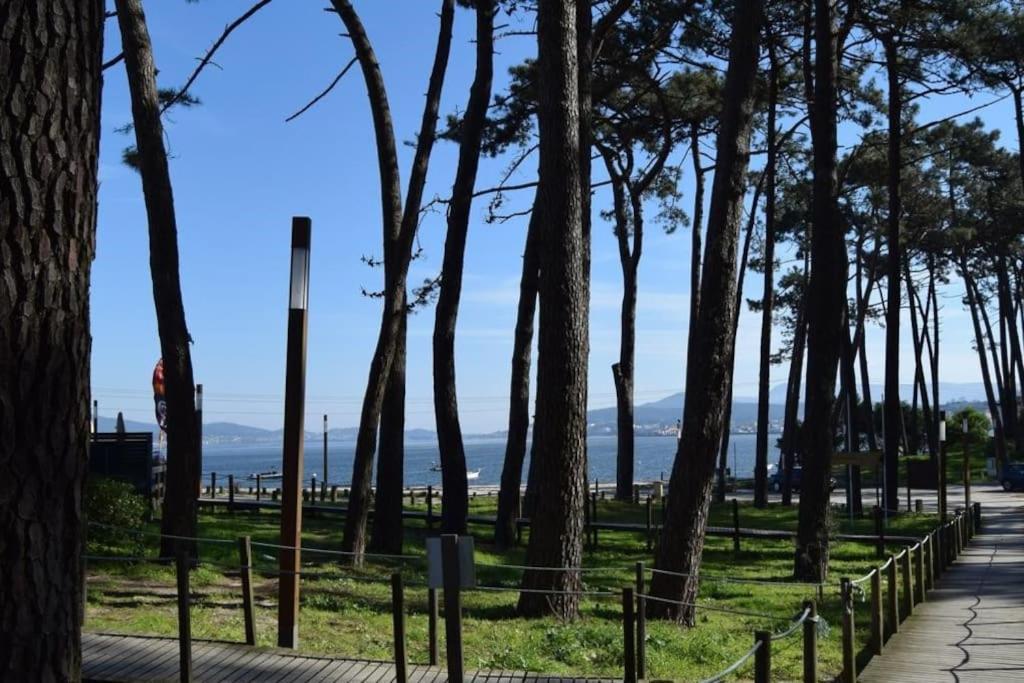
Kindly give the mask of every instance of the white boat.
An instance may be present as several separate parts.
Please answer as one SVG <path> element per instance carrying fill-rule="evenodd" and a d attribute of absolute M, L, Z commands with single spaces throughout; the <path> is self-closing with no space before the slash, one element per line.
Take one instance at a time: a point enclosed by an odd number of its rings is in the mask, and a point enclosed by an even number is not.
<path fill-rule="evenodd" d="M 264 472 L 253 473 L 248 476 L 248 480 L 255 480 L 258 476 L 262 481 L 283 479 L 283 474 L 276 470 L 272 470 Z"/>
<path fill-rule="evenodd" d="M 479 478 L 481 470 L 479 469 L 472 471 L 467 471 L 466 476 L 467 480 L 475 480 Z"/>

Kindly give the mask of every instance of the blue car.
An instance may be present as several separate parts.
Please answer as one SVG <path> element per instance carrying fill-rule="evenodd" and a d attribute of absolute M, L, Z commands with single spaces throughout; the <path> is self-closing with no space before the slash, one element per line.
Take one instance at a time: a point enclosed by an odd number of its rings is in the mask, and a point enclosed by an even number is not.
<path fill-rule="evenodd" d="M 1024 463 L 1010 463 L 1003 473 L 1001 480 L 1002 488 L 1006 491 L 1011 491 L 1015 489 L 1024 489 Z"/>

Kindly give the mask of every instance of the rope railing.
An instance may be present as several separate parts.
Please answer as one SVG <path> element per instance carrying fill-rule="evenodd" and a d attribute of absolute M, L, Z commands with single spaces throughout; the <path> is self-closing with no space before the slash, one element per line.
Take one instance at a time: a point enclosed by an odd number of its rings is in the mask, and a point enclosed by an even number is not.
<path fill-rule="evenodd" d="M 550 595 L 568 595 L 602 597 L 620 596 L 622 592 L 616 591 L 589 591 L 583 590 L 579 591 L 544 589 L 538 589 L 507 586 L 478 585 L 473 588 L 468 590 L 475 590 L 489 592 L 507 592 L 526 593 Z"/>
<path fill-rule="evenodd" d="M 637 593 L 637 597 L 641 599 L 646 600 L 683 607 L 692 607 L 696 609 L 711 611 L 764 619 L 774 621 L 786 621 L 785 618 L 771 615 L 771 614 L 720 607 L 712 605 L 684 602 L 660 597 L 642 593 Z"/>
<path fill-rule="evenodd" d="M 679 572 L 655 568 L 650 568 L 651 574 L 659 574 L 684 578 L 696 578 L 700 580 L 745 584 L 760 585 L 766 585 L 774 587 L 781 587 L 783 586 L 805 588 L 818 588 L 828 585 L 827 583 L 817 583 L 790 581 L 781 580 L 777 581 L 738 578 L 709 574 L 699 574 Z"/>
<path fill-rule="evenodd" d="M 476 567 L 485 569 L 494 568 L 527 571 L 554 572 L 600 573 L 629 573 L 633 568 L 603 567 L 560 567 L 538 566 L 503 564 L 477 564 Z"/>
<path fill-rule="evenodd" d="M 757 652 L 762 645 L 762 642 L 758 641 L 754 646 L 728 667 L 722 671 L 708 679 L 704 679 L 701 683 L 719 683 L 731 674 L 738 670 L 742 666 Z"/>
<path fill-rule="evenodd" d="M 809 607 L 805 607 L 801 613 L 793 623 L 791 627 L 784 631 L 779 633 L 774 633 L 770 636 L 773 641 L 786 639 L 795 633 L 811 615 L 811 610 Z"/>

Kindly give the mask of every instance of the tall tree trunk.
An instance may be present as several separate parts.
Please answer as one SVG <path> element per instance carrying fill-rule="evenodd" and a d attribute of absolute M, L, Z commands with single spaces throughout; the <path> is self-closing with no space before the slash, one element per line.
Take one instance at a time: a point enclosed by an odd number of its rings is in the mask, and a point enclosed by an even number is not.
<path fill-rule="evenodd" d="M 849 326 L 849 307 L 847 303 L 842 334 L 842 344 L 840 373 L 841 385 L 844 407 L 843 414 L 846 436 L 846 450 L 851 453 L 860 452 L 860 436 L 857 426 L 857 413 L 859 407 L 854 364 L 854 344 Z M 863 512 L 861 473 L 860 467 L 850 466 L 847 470 L 851 480 L 851 504 L 853 515 L 860 516 Z"/>
<path fill-rule="evenodd" d="M 1024 453 L 1024 440 L 1021 433 L 1021 422 L 1018 418 L 1017 368 L 1021 367 L 1021 347 L 1012 297 L 1007 265 L 1005 256 L 1000 255 L 996 261 L 997 287 L 1000 317 L 1002 321 L 1001 326 L 1005 331 L 1004 337 L 1003 354 L 1005 367 L 1004 374 L 1007 389 L 1006 394 L 1007 411 L 1013 419 L 1006 424 L 1007 430 L 1014 438 L 1015 453 L 1019 456 Z M 1005 359 L 1009 354 L 1009 361 Z"/>
<path fill-rule="evenodd" d="M 941 403 L 939 389 L 939 329 L 940 325 L 936 281 L 936 266 L 934 252 L 928 256 L 929 281 L 928 294 L 931 301 L 932 319 L 932 332 L 929 357 L 931 365 L 930 369 L 932 384 L 932 397 L 934 409 L 932 417 L 933 422 L 931 431 L 936 444 L 936 459 L 937 457 L 939 424 Z"/>
<path fill-rule="evenodd" d="M 476 4 L 476 69 L 465 114 L 459 130 L 460 140 L 459 159 L 448 214 L 448 225 L 433 335 L 434 404 L 442 473 L 442 530 L 447 533 L 465 534 L 468 514 L 468 489 L 466 460 L 458 411 L 455 370 L 455 332 L 462 287 L 466 243 L 483 133 L 490 96 L 493 71 L 493 34 L 494 4 L 489 0 L 479 0 Z"/>
<path fill-rule="evenodd" d="M 89 285 L 95 238 L 104 4 L 96 0 L 59 3 L 56 7 L 17 0 L 0 4 L 0 30 L 5 77 L 0 78 L 0 278 L 0 633 L 0 680 L 77 680 L 81 677 L 80 628 L 83 611 L 81 556 L 84 532 L 80 503 L 88 459 L 90 358 Z"/>
<path fill-rule="evenodd" d="M 540 144 L 538 202 L 546 238 L 541 257 L 537 390 L 537 413 L 534 430 L 534 450 L 538 474 L 535 518 L 545 522 L 532 526 L 525 564 L 540 567 L 578 567 L 582 559 L 583 513 L 586 491 L 586 392 L 588 355 L 586 261 L 580 154 L 579 56 L 577 52 L 577 9 L 575 1 L 540 0 L 537 13 L 539 98 L 538 117 Z M 556 594 L 520 592 L 518 613 L 536 617 L 550 612 L 563 619 L 578 614 L 580 575 L 573 572 L 525 571 L 522 582 L 523 589 L 566 591 Z"/>
<path fill-rule="evenodd" d="M 529 401 L 530 397 L 530 370 L 539 273 L 539 263 L 541 251 L 541 230 L 539 202 L 535 201 L 529 222 L 524 250 L 518 307 L 514 336 L 510 385 L 510 402 L 507 440 L 499 491 L 494 543 L 500 548 L 508 547 L 515 539 L 515 521 L 519 506 L 523 463 L 525 458 L 530 421 Z"/>
<path fill-rule="evenodd" d="M 685 403 L 682 420 L 682 434 L 671 474 L 666 515 L 655 561 L 656 568 L 670 572 L 653 575 L 650 591 L 658 597 L 680 601 L 685 604 L 650 603 L 648 609 L 655 615 L 671 616 L 691 626 L 694 622 L 699 567 L 703 549 L 716 459 L 726 425 L 724 418 L 733 365 L 730 342 L 734 331 L 737 245 L 749 153 L 760 28 L 764 5 L 758 0 L 741 0 L 734 6 L 732 35 L 717 145 L 716 166 L 709 216 L 704 267 L 701 279 L 700 306 L 687 356 Z"/>
<path fill-rule="evenodd" d="M 875 430 L 874 411 L 866 349 L 865 319 L 867 310 L 870 304 L 863 285 L 861 260 L 862 252 L 859 245 L 857 255 L 857 261 L 855 285 L 855 292 L 858 310 L 858 321 L 855 348 L 858 357 L 860 379 L 865 413 L 864 418 L 867 428 L 868 448 L 872 451 L 878 451 L 877 435 Z M 873 261 L 866 291 L 870 293 L 873 283 L 875 269 Z M 878 250 L 878 240 L 876 244 L 873 259 L 877 258 Z M 878 477 L 880 473 L 876 471 L 874 476 Z"/>
<path fill-rule="evenodd" d="M 884 500 L 887 508 L 893 510 L 898 509 L 898 457 L 902 420 L 899 390 L 899 363 L 901 288 L 900 284 L 902 255 L 900 241 L 902 203 L 900 183 L 902 163 L 902 93 L 900 81 L 896 38 L 889 36 L 884 39 L 886 72 L 888 80 L 888 172 L 887 287 L 884 411 L 885 415 L 884 454 L 885 482 Z"/>
<path fill-rule="evenodd" d="M 794 573 L 797 578 L 817 582 L 827 578 L 829 550 L 829 476 L 834 444 L 834 430 L 831 420 L 846 298 L 847 265 L 843 226 L 839 219 L 836 190 L 837 107 L 836 90 L 837 61 L 834 22 L 834 0 L 815 0 L 815 59 L 814 98 L 811 111 L 813 158 L 813 178 L 811 256 L 811 271 L 808 293 L 807 392 L 804 427 L 806 449 L 803 464 Z"/>
<path fill-rule="evenodd" d="M 915 360 L 915 395 L 920 395 L 923 416 L 930 457 L 935 458 L 937 445 L 932 437 L 932 415 L 924 369 L 925 342 L 928 329 L 928 312 L 920 307 L 920 303 L 910 269 L 909 262 L 904 263 L 904 277 L 907 283 L 907 291 L 908 305 L 910 312 L 911 328 Z M 919 439 L 920 431 L 917 426 L 916 412 L 912 414 L 913 426 L 914 452 L 919 452 Z M 921 316 L 919 323 L 918 315 L 919 311 Z"/>
<path fill-rule="evenodd" d="M 961 254 L 959 261 L 961 276 L 965 284 L 966 296 L 974 330 L 975 339 L 982 377 L 990 413 L 992 417 L 995 451 L 1001 467 L 1004 467 L 1008 459 L 1004 428 L 989 369 L 987 352 L 985 348 L 985 342 L 979 318 L 978 308 L 982 306 L 977 296 L 966 255 Z"/>
<path fill-rule="evenodd" d="M 737 338 L 738 325 L 743 303 L 743 291 L 752 240 L 753 232 L 756 225 L 756 215 L 759 202 L 762 191 L 765 174 L 761 173 L 754 191 L 742 246 L 740 256 L 735 294 L 735 302 L 733 324 L 729 347 L 730 356 L 734 358 Z M 717 487 L 723 501 L 725 494 L 725 483 L 724 474 L 727 467 L 731 433 L 731 420 L 733 404 L 733 385 L 730 380 L 727 390 L 723 422 L 725 426 L 719 448 L 718 461 L 716 476 L 718 483 Z M 733 476 L 738 476 L 734 471 Z"/>
<path fill-rule="evenodd" d="M 402 323 L 406 314 L 405 306 L 406 284 L 412 247 L 418 223 L 423 191 L 436 132 L 440 98 L 450 50 L 455 0 L 442 0 L 437 47 L 431 72 L 410 178 L 405 209 L 403 213 L 395 139 L 386 89 L 376 56 L 364 27 L 349 0 L 331 0 L 352 42 L 365 80 L 374 126 L 381 186 L 385 260 L 384 310 L 363 401 L 353 463 L 352 484 L 342 543 L 343 551 L 354 553 L 353 563 L 361 563 L 366 543 L 366 531 L 374 454 L 383 401 L 397 347 Z"/>
<path fill-rule="evenodd" d="M 768 467 L 771 348 L 774 293 L 775 227 L 775 195 L 777 156 L 776 141 L 776 116 L 778 93 L 778 66 L 774 49 L 769 43 L 769 79 L 768 100 L 766 181 L 764 264 L 764 282 L 762 300 L 762 311 L 758 395 L 757 426 L 754 477 L 754 505 L 760 509 L 768 505 Z"/>
<path fill-rule="evenodd" d="M 406 379 L 407 315 L 403 315 L 401 319 L 394 357 L 382 405 L 379 434 L 379 454 L 377 464 L 376 489 L 373 501 L 374 513 L 369 546 L 375 553 L 402 554 L 404 535 L 403 529 L 404 451 Z"/>
<path fill-rule="evenodd" d="M 783 475 L 782 480 L 782 505 L 788 506 L 792 505 L 792 475 L 796 462 L 796 453 L 798 442 L 797 423 L 802 381 L 807 332 L 807 320 L 806 285 L 809 274 L 809 254 L 805 254 L 804 267 L 804 292 L 798 313 L 793 334 L 793 343 L 787 385 L 782 442 Z"/>
<path fill-rule="evenodd" d="M 172 187 L 163 135 L 152 45 L 140 0 L 116 0 L 127 78 L 132 101 L 133 125 L 137 144 L 149 230 L 150 266 L 164 372 L 167 409 L 167 471 L 161 530 L 164 535 L 194 537 L 196 528 L 195 482 L 198 478 L 198 425 L 194 401 L 195 390 L 189 345 L 191 341 L 187 326 L 180 284 L 177 233 Z M 173 556 L 179 542 L 166 536 L 161 539 L 161 557 Z"/>

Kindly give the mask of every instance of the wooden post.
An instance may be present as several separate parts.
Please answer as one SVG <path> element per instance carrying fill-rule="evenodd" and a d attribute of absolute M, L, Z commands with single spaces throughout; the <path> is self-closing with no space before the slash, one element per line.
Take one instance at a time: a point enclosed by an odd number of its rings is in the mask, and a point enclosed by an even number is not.
<path fill-rule="evenodd" d="M 884 641 L 883 626 L 883 612 L 881 575 L 880 570 L 876 569 L 871 573 L 870 584 L 870 646 L 872 654 L 878 655 L 882 653 Z"/>
<path fill-rule="evenodd" d="M 924 602 L 926 598 L 924 579 L 924 551 L 923 542 L 918 542 L 914 559 L 915 581 L 915 593 L 918 604 Z"/>
<path fill-rule="evenodd" d="M 428 588 L 427 594 L 428 600 L 428 632 L 429 664 L 435 667 L 438 663 L 438 633 L 437 629 L 438 619 L 438 610 L 437 591 L 433 588 Z"/>
<path fill-rule="evenodd" d="M 326 498 L 326 486 L 329 482 L 328 463 L 328 415 L 324 413 L 323 418 L 323 484 L 324 484 L 322 501 Z"/>
<path fill-rule="evenodd" d="M 444 533 L 441 537 L 442 549 L 442 565 L 443 575 L 447 665 L 449 681 L 463 681 L 463 663 L 459 558 L 458 553 L 458 535 Z"/>
<path fill-rule="evenodd" d="M 914 602 L 913 598 L 910 550 L 907 546 L 901 558 L 901 569 L 903 588 L 904 594 L 906 598 L 906 616 L 910 617 L 913 613 Z"/>
<path fill-rule="evenodd" d="M 973 505 L 974 513 L 973 518 L 975 533 L 980 532 L 981 528 L 982 519 L 982 515 L 981 506 L 980 502 L 974 502 Z"/>
<path fill-rule="evenodd" d="M 654 529 L 653 518 L 653 502 L 651 498 L 648 498 L 646 502 L 646 531 L 647 535 L 646 542 L 646 547 L 648 551 L 651 551 L 653 547 Z"/>
<path fill-rule="evenodd" d="M 646 600 L 642 597 L 644 593 L 645 573 L 645 566 L 643 561 L 637 561 L 635 567 L 636 613 L 636 669 L 638 679 L 642 680 L 646 679 Z"/>
<path fill-rule="evenodd" d="M 397 683 L 407 683 L 407 665 L 403 585 L 402 576 L 398 571 L 391 574 L 394 651 L 394 658 Z"/>
<path fill-rule="evenodd" d="M 599 545 L 598 530 L 597 526 L 598 518 L 597 510 L 598 508 L 597 503 L 598 501 L 597 484 L 595 480 L 595 491 L 591 498 L 592 511 L 591 514 L 591 523 L 593 539 L 593 548 L 597 549 Z"/>
<path fill-rule="evenodd" d="M 842 611 L 842 642 L 842 656 L 843 668 L 840 680 L 844 683 L 856 683 L 856 666 L 854 654 L 854 631 L 855 627 L 854 620 L 852 588 L 850 579 L 843 577 L 841 581 Z"/>
<path fill-rule="evenodd" d="M 623 625 L 624 667 L 624 683 L 637 683 L 636 654 L 634 635 L 634 593 L 632 587 L 624 587 L 622 593 Z"/>
<path fill-rule="evenodd" d="M 228 508 L 229 512 L 233 512 L 234 508 L 234 477 L 231 473 L 228 476 Z"/>
<path fill-rule="evenodd" d="M 633 490 L 633 500 L 634 504 L 640 504 L 640 486 L 634 483 Z"/>
<path fill-rule="evenodd" d="M 428 485 L 427 490 L 427 530 L 433 530 L 433 490 L 432 485 Z"/>
<path fill-rule="evenodd" d="M 262 494 L 261 475 L 260 474 L 256 474 L 256 500 L 260 502 Z"/>
<path fill-rule="evenodd" d="M 585 490 L 584 507 L 584 521 L 585 543 L 585 547 L 592 550 L 591 512 L 591 507 L 589 499 L 589 495 Z"/>
<path fill-rule="evenodd" d="M 212 498 L 216 498 L 216 472 L 211 472 L 211 476 L 210 497 Z"/>
<path fill-rule="evenodd" d="M 810 610 L 810 614 L 803 624 L 803 683 L 818 683 L 817 668 L 817 637 L 818 617 L 814 600 L 805 600 L 804 607 Z"/>
<path fill-rule="evenodd" d="M 933 562 L 934 550 L 932 537 L 930 534 L 925 537 L 925 540 L 922 544 L 922 549 L 926 549 L 926 553 L 924 557 L 925 575 L 925 588 L 927 592 L 934 588 Z"/>
<path fill-rule="evenodd" d="M 732 502 L 733 523 L 734 529 L 733 540 L 734 552 L 739 553 L 740 551 L 740 530 L 739 507 L 738 500 L 733 497 Z"/>
<path fill-rule="evenodd" d="M 923 499 L 917 498 L 914 502 L 914 509 L 915 513 L 923 513 Z"/>
<path fill-rule="evenodd" d="M 770 683 L 771 677 L 771 631 L 755 631 L 755 643 L 761 644 L 755 654 L 755 683 Z"/>
<path fill-rule="evenodd" d="M 251 545 L 251 540 L 249 536 L 243 536 L 238 538 L 239 559 L 243 606 L 245 636 L 247 645 L 255 645 L 254 594 L 252 580 L 252 571 L 253 567 Z"/>
<path fill-rule="evenodd" d="M 187 548 L 186 542 L 179 542 L 176 559 L 177 600 L 179 647 L 179 671 L 181 683 L 191 683 L 192 679 L 191 634 L 190 611 L 190 589 L 189 582 L 190 560 Z"/>
<path fill-rule="evenodd" d="M 875 534 L 877 538 L 876 545 L 876 557 L 880 558 L 885 556 L 885 531 L 883 517 L 881 508 L 877 505 L 873 507 L 872 512 L 874 522 Z"/>
<path fill-rule="evenodd" d="M 886 601 L 889 638 L 899 632 L 900 616 L 898 596 L 897 563 L 894 555 L 890 555 L 886 571 L 887 584 L 886 591 Z"/>

